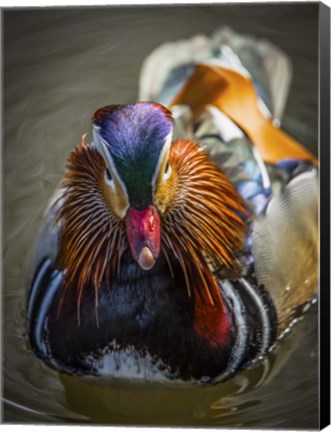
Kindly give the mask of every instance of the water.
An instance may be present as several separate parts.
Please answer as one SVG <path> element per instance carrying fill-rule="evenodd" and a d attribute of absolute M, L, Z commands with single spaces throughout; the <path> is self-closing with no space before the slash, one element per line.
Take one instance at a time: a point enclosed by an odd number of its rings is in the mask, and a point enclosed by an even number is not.
<path fill-rule="evenodd" d="M 161 42 L 191 36 L 199 32 L 208 34 L 221 25 L 231 26 L 235 31 L 265 38 L 280 46 L 293 59 L 294 77 L 283 124 L 286 130 L 313 151 L 317 151 L 318 29 L 317 15 L 318 5 L 300 5 L 262 6 L 258 5 L 222 6 L 111 8 L 6 11 L 4 17 L 4 220 L 3 341 L 4 421 L 26 423 L 93 423 L 246 427 L 318 428 L 318 354 L 317 311 L 314 307 L 288 337 L 263 362 L 223 384 L 207 388 L 126 384 L 122 382 L 93 378 L 80 378 L 61 375 L 39 362 L 27 346 L 25 328 L 26 277 L 28 272 L 29 253 L 39 227 L 42 214 L 55 187 L 64 172 L 65 160 L 84 132 L 91 134 L 90 119 L 97 108 L 110 103 L 128 103 L 136 100 L 139 71 L 143 59 Z"/>

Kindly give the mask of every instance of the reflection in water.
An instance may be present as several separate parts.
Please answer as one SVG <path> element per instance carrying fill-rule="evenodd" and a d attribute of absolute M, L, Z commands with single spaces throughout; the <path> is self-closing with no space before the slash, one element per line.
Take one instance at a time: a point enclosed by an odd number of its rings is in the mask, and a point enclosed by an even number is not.
<path fill-rule="evenodd" d="M 27 346 L 25 336 L 25 322 L 26 281 L 29 265 L 29 252 L 49 198 L 63 173 L 67 155 L 90 125 L 90 118 L 97 108 L 113 102 L 127 103 L 135 100 L 140 66 L 146 55 L 161 42 L 190 36 L 199 32 L 208 34 L 221 25 L 231 26 L 237 31 L 267 38 L 282 48 L 294 61 L 294 79 L 283 125 L 287 131 L 315 152 L 317 145 L 317 5 L 294 6 L 236 6 L 206 7 L 86 9 L 47 11 L 6 12 L 4 20 L 4 129 L 5 135 L 4 162 L 4 332 L 4 375 L 5 421 L 26 422 L 91 422 L 121 424 L 157 424 L 262 427 L 317 427 L 318 389 L 317 364 L 317 312 L 315 306 L 309 313 L 263 362 L 224 384 L 206 387 L 140 385 L 94 378 L 80 378 L 61 375 L 39 362 Z"/>

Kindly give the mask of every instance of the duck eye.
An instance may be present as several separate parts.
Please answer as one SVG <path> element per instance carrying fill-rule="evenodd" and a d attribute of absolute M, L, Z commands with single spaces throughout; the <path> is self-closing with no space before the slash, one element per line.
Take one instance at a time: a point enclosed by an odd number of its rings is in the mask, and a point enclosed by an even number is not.
<path fill-rule="evenodd" d="M 106 178 L 108 181 L 112 181 L 113 178 L 112 177 L 108 168 L 106 168 Z"/>
<path fill-rule="evenodd" d="M 171 168 L 169 162 L 167 161 L 164 172 L 163 179 L 166 180 L 170 177 L 171 172 Z"/>
<path fill-rule="evenodd" d="M 108 185 L 112 188 L 114 188 L 114 183 L 110 170 L 107 168 L 106 167 L 105 174 L 105 180 Z"/>

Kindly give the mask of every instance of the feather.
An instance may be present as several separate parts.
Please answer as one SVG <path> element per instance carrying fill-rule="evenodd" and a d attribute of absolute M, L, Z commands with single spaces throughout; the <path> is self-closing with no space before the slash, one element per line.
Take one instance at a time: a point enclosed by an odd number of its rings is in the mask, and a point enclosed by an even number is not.
<path fill-rule="evenodd" d="M 293 158 L 309 160 L 316 164 L 317 160 L 310 152 L 302 147 L 298 142 L 274 125 L 270 118 L 264 116 L 259 107 L 259 99 L 251 80 L 243 75 L 229 68 L 204 65 L 200 63 L 173 100 L 171 105 L 187 104 L 191 107 L 195 120 L 201 115 L 207 105 L 212 104 L 222 111 L 243 130 L 260 152 L 264 162 L 274 163 L 284 158 Z"/>
<path fill-rule="evenodd" d="M 252 250 L 254 258 L 256 275 L 259 283 L 264 285 L 274 299 L 279 315 L 279 333 L 286 329 L 296 308 L 303 305 L 311 299 L 318 286 L 318 186 L 316 170 L 301 174 L 290 181 L 288 185 L 282 190 L 275 192 L 266 210 L 265 215 L 257 219 L 253 225 L 253 243 Z"/>
<path fill-rule="evenodd" d="M 62 193 L 58 199 L 63 204 L 57 207 L 55 218 L 61 225 L 61 232 L 59 240 L 59 251 L 56 264 L 58 268 L 66 270 L 64 280 L 66 288 L 63 295 L 74 286 L 77 291 L 77 320 L 80 324 L 80 306 L 86 287 L 91 284 L 95 290 L 95 306 L 97 323 L 98 291 L 102 282 L 108 283 L 109 273 L 115 273 L 119 264 L 120 257 L 127 245 L 124 241 L 124 231 L 123 226 L 107 207 L 107 202 L 103 193 L 103 183 L 105 164 L 102 158 L 94 146 L 86 146 L 83 141 L 70 155 L 68 163 L 68 170 L 61 184 Z M 61 299 L 60 306 L 65 300 Z"/>
<path fill-rule="evenodd" d="M 210 161 L 206 152 L 202 151 L 200 147 L 192 142 L 179 140 L 173 143 L 168 161 L 177 177 L 177 191 L 173 202 L 168 207 L 162 219 L 162 234 L 167 255 L 171 255 L 180 262 L 185 278 L 189 297 L 191 293 L 200 298 L 205 302 L 214 305 L 220 305 L 220 294 L 219 285 L 216 277 L 210 268 L 212 262 L 214 270 L 221 265 L 234 270 L 238 264 L 236 254 L 243 246 L 247 226 L 242 216 L 249 214 L 242 199 L 232 184 L 225 175 L 214 163 Z"/>

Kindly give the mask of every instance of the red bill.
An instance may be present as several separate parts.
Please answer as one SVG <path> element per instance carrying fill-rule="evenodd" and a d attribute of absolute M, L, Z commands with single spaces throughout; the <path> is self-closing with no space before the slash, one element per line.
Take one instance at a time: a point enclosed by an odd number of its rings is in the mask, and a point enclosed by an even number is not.
<path fill-rule="evenodd" d="M 160 218 L 157 210 L 152 204 L 143 211 L 139 211 L 129 207 L 126 217 L 126 229 L 131 252 L 133 257 L 138 263 L 142 269 L 149 270 L 153 267 L 160 253 L 160 235 L 161 233 Z"/>

